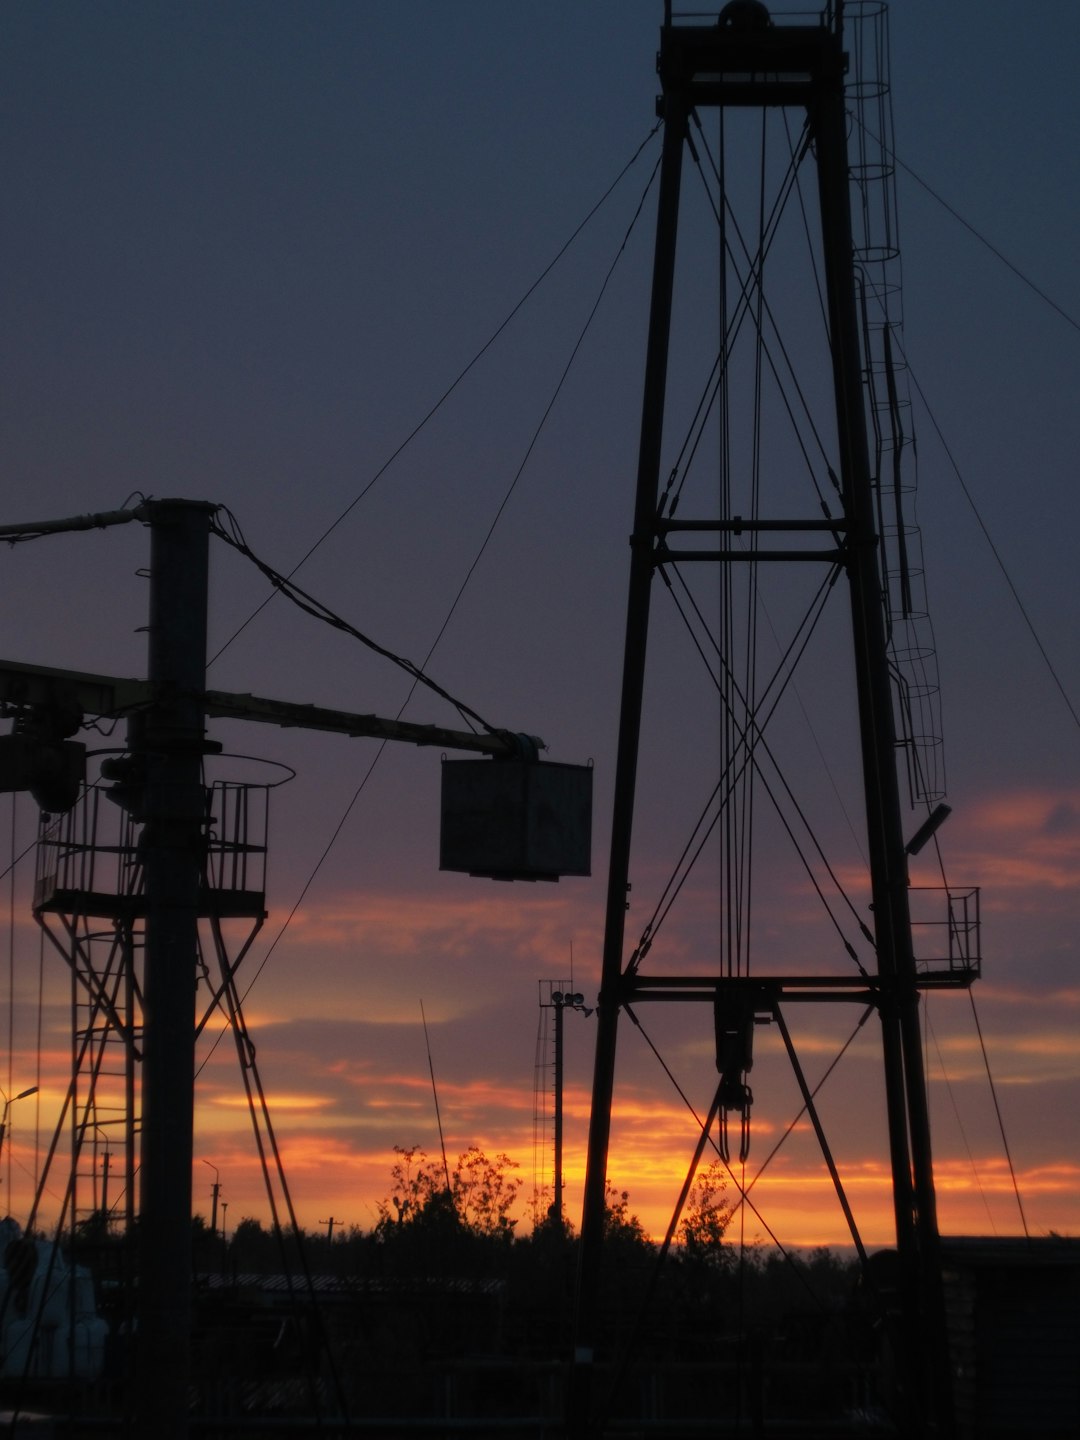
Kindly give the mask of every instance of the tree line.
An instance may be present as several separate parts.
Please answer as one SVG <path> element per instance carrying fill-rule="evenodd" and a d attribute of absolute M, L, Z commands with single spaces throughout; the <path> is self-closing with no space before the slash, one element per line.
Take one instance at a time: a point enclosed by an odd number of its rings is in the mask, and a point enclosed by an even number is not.
<path fill-rule="evenodd" d="M 328 1231 L 286 1232 L 287 1239 L 301 1242 L 319 1261 L 346 1262 L 351 1251 L 440 1252 L 471 1249 L 472 1255 L 532 1243 L 573 1245 L 576 1239 L 573 1224 L 550 1209 L 533 1212 L 531 1232 L 520 1232 L 523 1183 L 517 1163 L 502 1151 L 490 1157 L 479 1145 L 470 1145 L 453 1164 L 433 1158 L 421 1147 L 394 1146 L 389 1192 L 377 1204 L 375 1225 L 368 1231 L 353 1223 L 323 1221 Z M 692 1263 L 721 1267 L 732 1259 L 726 1236 L 732 1213 L 726 1176 L 719 1160 L 699 1172 L 678 1225 L 676 1253 Z M 631 1205 L 629 1192 L 607 1185 L 606 1239 L 624 1257 L 650 1258 L 656 1248 Z M 243 1217 L 228 1238 L 227 1249 L 235 1265 L 255 1270 L 277 1265 L 281 1237 L 253 1217 Z M 206 1252 L 225 1241 L 212 1235 L 204 1216 L 194 1217 L 196 1248 Z"/>

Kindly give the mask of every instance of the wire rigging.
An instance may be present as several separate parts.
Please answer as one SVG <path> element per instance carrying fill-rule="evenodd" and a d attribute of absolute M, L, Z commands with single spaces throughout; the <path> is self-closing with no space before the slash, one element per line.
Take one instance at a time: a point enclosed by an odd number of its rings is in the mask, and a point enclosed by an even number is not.
<path fill-rule="evenodd" d="M 739 779 L 753 763 L 746 734 L 752 732 L 773 765 L 782 786 L 808 834 L 832 882 L 854 918 L 864 938 L 873 949 L 874 939 L 830 864 L 808 820 L 765 739 L 764 732 L 795 671 L 822 614 L 831 584 L 831 577 L 822 583 L 815 605 L 811 606 L 769 684 L 758 699 L 759 711 L 782 674 L 784 679 L 765 717 L 750 715 L 737 684 L 732 693 L 749 716 L 743 734 L 742 759 L 732 750 L 644 930 L 627 968 L 631 974 L 644 958 L 700 856 Z M 866 973 L 850 940 L 845 935 L 798 840 L 773 789 L 758 767 L 758 774 L 808 876 L 847 953 L 862 973 Z M 682 604 L 672 590 L 672 599 L 716 688 L 724 696 L 724 689 L 712 670 Z M 708 635 L 708 629 L 677 567 L 672 567 L 698 620 Z M 727 667 L 716 640 L 709 638 L 723 668 Z M 706 827 L 706 819 L 715 804 L 718 809 Z M 724 698 L 725 709 L 733 704 L 731 694 Z"/>
<path fill-rule="evenodd" d="M 246 543 L 231 512 L 224 511 L 229 520 L 229 527 L 222 525 L 215 517 L 211 522 L 211 530 L 254 564 L 270 581 L 275 588 L 307 614 L 354 638 L 377 654 L 387 659 L 410 675 L 416 684 L 422 684 L 447 701 L 468 721 L 474 721 L 489 734 L 496 733 L 496 728 L 430 678 L 423 667 L 398 655 L 374 641 L 257 556 Z"/>
<path fill-rule="evenodd" d="M 654 184 L 659 168 L 658 158 L 640 198 L 637 207 L 572 348 L 568 358 L 504 496 L 454 598 L 429 652 L 425 665 L 442 639 L 473 576 L 503 514 L 525 470 L 542 433 L 569 376 L 570 372 L 601 305 L 606 291 L 640 217 L 649 192 Z"/>
<path fill-rule="evenodd" d="M 710 1144 L 723 1164 L 745 1205 L 752 1213 L 785 1261 L 792 1265 L 815 1302 L 820 1303 L 808 1280 L 794 1264 L 794 1258 L 782 1243 L 754 1202 L 749 1198 L 749 1194 L 727 1160 L 722 1155 L 718 1144 L 710 1138 Z M 638 1031 L 699 1128 L 704 1128 L 704 1122 L 684 1090 L 639 1019 L 631 1005 L 625 1005 L 625 1012 Z"/>
<path fill-rule="evenodd" d="M 990 1065 L 988 1053 L 973 994 L 969 989 L 968 995 L 995 1111 L 999 1129 L 1010 1173 L 1013 1188 L 1025 1236 L 1031 1239 L 1012 1156 L 1005 1129 L 1004 1122 Z"/>
<path fill-rule="evenodd" d="M 730 400 L 728 356 L 745 318 L 753 317 L 755 333 L 751 508 L 756 515 L 760 491 L 762 391 L 762 355 L 767 358 L 825 515 L 829 513 L 784 385 L 764 339 L 764 316 L 769 312 L 763 279 L 765 260 L 787 200 L 796 185 L 799 166 L 809 147 L 809 134 L 805 129 L 797 149 L 788 134 L 788 161 L 781 189 L 771 208 L 765 207 L 766 171 L 764 116 L 758 193 L 758 242 L 751 254 L 727 198 L 724 170 L 723 113 L 719 161 L 709 146 L 696 111 L 693 118 L 723 203 L 717 203 L 704 175 L 699 148 L 690 141 L 689 148 L 717 224 L 721 242 L 720 291 L 722 346 L 658 506 L 658 513 L 675 513 L 683 486 L 704 435 L 706 421 L 719 400 L 721 469 L 724 514 L 731 514 Z M 691 860 L 686 858 L 728 776 L 729 789 L 719 804 L 726 816 L 724 850 L 728 892 L 733 899 L 727 910 L 726 946 L 736 968 L 741 967 L 748 917 L 743 918 L 744 901 L 748 904 L 750 830 L 752 823 L 749 799 L 753 748 L 763 727 L 753 718 L 765 698 L 752 699 L 756 666 L 756 582 L 751 580 L 742 686 L 735 682 L 720 646 L 710 637 L 713 650 L 720 656 L 723 679 L 712 678 L 724 698 L 725 748 L 729 758 L 629 963 L 632 972 L 650 948 L 656 931 L 689 874 L 720 814 L 710 823 Z M 771 790 L 774 804 L 849 955 L 863 968 L 841 929 Z M 730 219 L 745 263 L 733 319 L 728 316 L 728 265 L 738 277 L 741 267 L 727 234 Z M 728 649 L 732 649 L 731 618 L 734 610 L 730 576 L 726 578 L 722 614 Z M 781 341 L 780 348 L 827 466 L 828 457 Z M 713 674 L 684 609 L 676 599 L 677 607 L 709 673 Z M 705 632 L 710 632 L 676 566 L 672 566 Z M 869 933 L 826 861 L 826 866 L 866 937 Z M 731 777 L 729 772 L 743 748 L 751 752 Z M 825 857 L 797 803 L 796 808 L 824 862 Z M 737 788 L 743 793 L 739 805 L 728 805 Z M 736 718 L 740 712 L 752 717 L 742 726 Z M 659 571 L 671 590 L 670 581 L 663 565 Z"/>
<path fill-rule="evenodd" d="M 459 372 L 435 402 L 348 505 L 314 542 L 289 572 L 286 578 L 291 580 L 367 495 L 439 411 L 536 292 L 605 204 L 660 130 L 662 122 L 658 121 L 614 179 L 548 263 L 479 349 Z M 209 665 L 215 663 L 273 599 L 272 593 L 258 606 L 224 643 L 209 661 Z"/>
<path fill-rule="evenodd" d="M 981 514 L 956 458 L 928 401 L 926 395 L 908 358 L 904 355 L 911 381 L 942 447 L 958 483 L 1025 624 L 1052 679 L 1076 726 L 1080 730 L 1080 714 L 1071 699 L 1053 661 L 1039 635 L 1001 554 Z"/>
<path fill-rule="evenodd" d="M 724 197 L 722 208 L 718 206 L 712 194 L 695 150 L 691 152 L 715 218 L 724 236 L 722 251 L 737 274 L 740 263 L 726 237 L 728 221 L 742 253 L 742 262 L 749 270 L 743 286 L 743 297 L 747 297 L 755 261 L 727 196 L 721 165 L 713 155 L 695 112 L 695 119 L 702 137 L 702 145 L 715 181 Z M 762 233 L 758 248 L 762 265 L 771 250 L 793 191 L 802 199 L 798 183 L 802 164 L 810 148 L 810 129 L 805 126 L 798 147 L 789 144 L 790 155 L 788 165 Z M 792 387 L 800 402 L 803 419 L 828 470 L 831 483 L 838 491 L 838 484 L 832 472 L 827 450 L 797 376 L 766 294 L 760 293 L 763 314 L 767 317 L 780 354 L 785 362 L 788 384 Z M 817 485 L 817 478 L 779 372 L 766 345 L 770 367 L 791 421 L 794 434 L 821 502 L 825 506 L 825 499 Z M 725 350 L 729 352 L 736 337 L 729 329 L 726 333 Z M 813 256 L 808 227 L 804 226 L 809 251 Z M 820 282 L 815 264 L 813 271 L 820 295 Z"/>
<path fill-rule="evenodd" d="M 1080 321 L 1071 314 L 1033 281 L 1028 274 L 1012 261 L 984 234 L 958 211 L 916 171 L 865 126 L 857 122 L 871 140 L 882 146 L 883 152 L 924 190 L 954 219 L 963 227 L 1018 279 L 1061 318 L 1075 330 L 1080 331 Z"/>
<path fill-rule="evenodd" d="M 525 469 L 528 460 L 552 412 L 586 336 L 594 320 L 618 263 L 639 220 L 648 194 L 655 180 L 658 169 L 657 162 L 643 191 L 627 229 L 600 286 L 597 296 L 573 345 L 570 356 L 559 377 L 552 395 L 545 408 L 507 491 L 454 599 L 427 652 L 421 665 L 413 667 L 410 662 L 397 661 L 413 676 L 413 682 L 394 718 L 400 719 L 410 703 L 419 683 L 432 684 L 426 678 L 426 669 L 443 637 L 500 519 Z M 301 890 L 259 964 L 242 997 L 247 998 L 296 915 L 321 868 L 343 830 L 348 819 L 381 758 L 388 741 L 384 740 L 378 746 L 357 787 L 349 801 Z M 247 552 L 237 526 L 235 536 L 222 532 L 222 538 Z M 342 623 L 341 626 L 389 658 L 398 660 Z M 220 1033 L 202 1065 L 207 1063 L 221 1037 Z M 471 715 L 491 732 L 491 728 L 471 711 L 466 711 Z M 230 524 L 235 525 L 235 520 L 229 515 Z M 252 556 L 259 568 L 264 567 Z M 281 577 L 288 586 L 288 577 Z"/>
<path fill-rule="evenodd" d="M 996 1234 L 996 1227 L 991 1206 L 982 1184 L 980 1173 L 970 1144 L 959 1106 L 937 1034 L 931 1022 L 928 1005 L 924 1013 L 928 1043 L 932 1039 L 942 1077 L 945 1083 L 950 1103 L 968 1159 L 974 1182 L 981 1199 L 992 1231 Z"/>

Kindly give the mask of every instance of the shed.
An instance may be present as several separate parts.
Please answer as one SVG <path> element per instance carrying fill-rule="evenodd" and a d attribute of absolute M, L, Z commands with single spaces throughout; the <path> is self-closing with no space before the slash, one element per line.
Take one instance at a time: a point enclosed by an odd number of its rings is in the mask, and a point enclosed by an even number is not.
<path fill-rule="evenodd" d="M 941 1245 L 959 1440 L 1075 1440 L 1080 1433 L 1080 1240 L 1051 1236 L 1033 1238 L 943 1237 Z"/>

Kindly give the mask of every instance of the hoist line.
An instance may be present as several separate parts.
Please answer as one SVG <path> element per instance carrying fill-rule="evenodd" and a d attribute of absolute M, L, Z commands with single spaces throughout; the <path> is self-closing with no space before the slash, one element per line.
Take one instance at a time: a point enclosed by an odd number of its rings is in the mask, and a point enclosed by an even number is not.
<path fill-rule="evenodd" d="M 632 974 L 651 947 L 659 928 L 671 910 L 719 819 L 719 811 L 712 819 L 685 869 L 684 863 L 725 781 L 726 766 L 709 797 L 644 930 L 627 967 L 627 973 Z M 838 893 L 850 910 L 865 940 L 875 949 L 874 939 L 834 872 L 803 811 L 792 791 L 764 736 L 764 731 L 792 676 L 799 657 L 797 656 L 770 711 L 760 723 L 752 717 L 747 724 L 756 728 L 762 744 L 792 805 L 804 825 L 818 855 Z M 759 770 L 759 774 L 768 796 L 847 954 L 863 976 L 867 973 L 852 945 L 845 935 L 767 779 Z M 830 582 L 826 580 L 820 593 L 818 611 L 803 640 L 799 655 L 803 653 L 823 610 Z M 678 600 L 673 593 L 673 600 L 714 683 L 718 683 Z M 727 793 L 728 798 L 734 789 L 735 781 L 731 779 Z M 692 606 L 696 603 L 687 589 L 687 596 Z M 748 758 L 743 760 L 740 774 L 749 762 Z M 680 582 L 686 590 L 685 583 L 679 574 Z M 733 756 L 727 764 L 735 764 Z M 788 653 L 794 648 L 794 639 Z M 726 798 L 720 803 L 726 807 Z M 783 666 L 784 656 L 777 674 Z"/>
<path fill-rule="evenodd" d="M 781 656 L 775 672 L 759 702 L 759 708 L 787 665 L 783 685 L 763 723 L 759 727 L 754 713 L 749 711 L 742 696 L 738 696 L 748 714 L 748 727 L 753 724 L 760 732 L 761 742 L 789 799 L 794 807 L 838 893 L 847 905 L 866 940 L 876 949 L 875 940 L 839 881 L 764 736 L 764 731 L 782 696 L 790 685 L 794 690 L 793 679 L 796 671 L 823 613 L 828 594 L 839 575 L 840 567 L 836 564 L 830 570 L 785 652 Z M 722 665 L 726 663 L 678 566 L 674 564 L 673 569 L 701 627 L 711 641 L 714 652 Z M 670 586 L 669 591 L 713 682 L 717 685 L 712 669 Z M 788 663 L 801 637 L 795 657 Z M 778 809 L 779 818 L 784 818 Z"/>
<path fill-rule="evenodd" d="M 738 276 L 739 269 L 738 261 L 726 237 L 726 219 L 730 215 L 748 268 L 745 280 L 741 280 L 741 292 L 735 318 L 724 325 L 725 343 L 722 352 L 715 361 L 706 386 L 714 385 L 712 397 L 703 417 L 701 401 L 689 428 L 698 427 L 698 432 L 670 506 L 669 514 L 674 515 L 688 473 L 704 431 L 704 425 L 726 376 L 726 357 L 737 338 L 749 308 L 749 298 L 754 260 L 733 214 L 726 200 L 722 211 L 718 209 L 702 173 L 696 151 L 691 147 L 706 194 L 722 237 L 722 250 Z M 821 488 L 795 412 L 788 395 L 787 386 L 792 386 L 801 403 L 804 423 L 808 425 L 834 487 L 839 494 L 839 487 L 831 466 L 828 455 L 767 299 L 761 294 L 763 308 L 770 321 L 777 346 L 786 366 L 786 383 L 767 343 L 765 353 L 783 405 L 788 415 L 796 445 L 801 453 L 824 515 L 831 518 L 828 502 Z M 662 511 L 676 478 L 676 472 L 685 457 L 689 438 L 689 433 L 667 483 L 658 513 Z M 704 142 L 717 183 L 723 188 L 722 176 L 707 146 Z M 767 252 L 771 245 L 772 235 L 758 247 L 760 251 Z M 721 285 L 726 290 L 726 269 L 721 266 Z M 763 328 L 759 321 L 758 332 L 763 339 Z M 801 162 L 793 156 L 792 164 L 796 165 Z M 780 204 L 775 217 L 778 224 Z"/>
<path fill-rule="evenodd" d="M 686 844 L 677 861 L 671 876 L 663 891 L 650 920 L 645 927 L 639 953 L 631 963 L 635 964 L 637 959 L 642 958 L 646 947 L 651 945 L 656 929 L 669 912 L 678 894 L 690 873 L 719 818 L 719 813 L 715 816 L 685 872 L 679 882 L 666 906 L 664 902 L 674 886 L 681 867 L 693 844 L 695 838 L 703 825 L 709 812 L 722 788 L 728 779 L 728 792 L 721 803 L 725 807 L 734 788 L 735 780 L 728 778 L 731 767 L 736 763 L 735 754 L 731 752 L 721 771 L 721 775 L 707 800 Z M 687 620 L 686 614 L 674 593 L 671 583 L 668 579 L 663 566 L 660 571 L 691 639 L 700 656 L 714 686 L 720 691 L 727 715 L 735 724 L 730 698 L 724 693 L 701 646 L 701 642 Z M 703 620 L 683 579 L 677 565 L 671 567 L 677 575 L 691 605 L 704 629 L 708 635 L 708 627 Z M 784 692 L 782 687 L 773 703 L 772 707 L 759 727 L 762 731 L 767 726 Z M 819 606 L 818 617 L 823 609 L 827 593 L 827 585 L 824 583 L 818 597 Z M 714 640 L 713 647 L 726 674 L 729 673 L 726 662 Z M 803 642 L 803 650 L 808 642 L 817 621 L 816 616 Z M 782 673 L 787 655 L 781 657 L 781 659 L 774 676 Z M 799 635 L 798 630 L 786 654 L 791 654 Z M 809 623 L 810 610 L 800 626 L 800 630 Z M 763 704 L 772 686 L 772 681 L 761 698 Z M 798 656 L 788 672 L 789 680 Z M 744 759 L 743 766 L 747 763 Z"/>
<path fill-rule="evenodd" d="M 867 973 L 836 917 L 790 823 L 781 808 L 778 798 L 764 773 L 757 767 L 758 777 L 817 895 L 845 950 L 863 975 Z M 764 728 L 754 725 L 763 749 L 771 762 L 790 802 L 794 807 L 838 892 L 860 924 L 866 939 L 870 937 L 828 862 L 812 828 L 793 794 L 762 733 Z M 715 818 L 701 841 L 662 916 L 653 929 L 653 936 L 672 907 L 675 899 L 697 861 L 716 823 Z M 748 753 L 741 766 L 740 775 L 756 763 Z M 703 823 L 704 814 L 694 831 Z"/>
<path fill-rule="evenodd" d="M 416 667 L 412 684 L 395 717 L 400 719 L 410 703 L 419 682 L 429 684 L 424 673 L 444 635 L 482 555 L 550 415 L 599 308 L 612 276 L 643 210 L 644 204 L 657 172 L 655 165 L 628 227 L 601 284 L 595 300 L 572 348 L 570 355 L 507 492 L 473 562 L 420 666 Z M 294 917 L 339 836 L 381 757 L 388 740 L 382 740 L 301 891 L 258 966 L 242 997 L 246 999 Z M 204 1065 L 216 1048 L 220 1035 L 212 1045 Z M 225 512 L 230 522 L 236 524 L 230 512 Z M 238 531 L 236 539 L 243 541 Z"/>
<path fill-rule="evenodd" d="M 956 459 L 948 443 L 907 356 L 898 341 L 909 375 L 967 502 L 1001 572 L 1019 612 L 1076 726 L 1080 730 L 1080 717 L 1027 611 L 1001 555 L 977 506 Z"/>
<path fill-rule="evenodd" d="M 751 313 L 751 299 L 755 270 L 745 246 L 746 270 L 744 279 L 733 254 L 728 233 L 728 222 L 736 223 L 730 206 L 722 202 L 719 215 L 695 150 L 691 147 L 701 184 L 706 191 L 717 227 L 719 247 L 720 302 L 719 323 L 722 361 L 719 380 L 720 428 L 718 453 L 720 514 L 727 515 L 731 513 L 732 450 L 731 353 L 738 341 L 743 319 Z M 724 909 L 719 937 L 719 961 L 721 970 L 730 973 L 731 958 L 735 950 L 736 908 L 731 900 L 733 889 L 731 831 L 731 803 L 738 781 L 737 771 L 719 809 L 725 821 L 720 838 L 720 871 L 728 902 Z M 729 668 L 724 666 L 720 686 L 713 677 L 714 687 L 719 690 L 722 705 L 719 729 L 721 776 L 728 773 L 740 750 L 735 737 L 745 746 L 745 729 L 741 733 L 731 692 L 735 684 Z M 726 653 L 733 653 L 733 578 L 730 568 L 721 570 L 719 592 Z M 726 200 L 727 150 L 725 113 L 721 109 L 718 119 L 718 139 L 721 168 L 717 175 L 720 196 Z M 672 905 L 694 867 L 715 824 L 707 830 L 671 901 Z M 730 314 L 729 275 L 733 276 L 738 289 L 734 319 Z M 726 1129 L 721 1133 L 720 1154 L 727 1160 Z M 699 116 L 699 127 L 707 154 L 708 148 Z M 661 569 L 662 579 L 671 587 L 667 574 Z"/>
<path fill-rule="evenodd" d="M 555 268 L 610 197 L 661 128 L 663 121 L 658 121 L 608 187 L 518 301 L 430 408 L 390 455 L 356 496 L 316 540 L 289 572 L 286 578 L 291 580 L 374 487 L 387 471 L 422 431 L 507 328 Z M 208 661 L 208 667 L 214 664 L 273 599 L 272 593 L 247 618 Z"/>
<path fill-rule="evenodd" d="M 726 199 L 722 210 L 718 208 L 703 174 L 696 148 L 690 143 L 689 148 L 715 219 L 723 237 L 722 249 L 738 275 L 738 262 L 726 238 L 726 218 L 730 215 L 748 270 L 742 288 L 736 319 L 724 327 L 726 337 L 724 351 L 714 364 L 706 390 L 713 381 L 724 357 L 733 345 L 749 306 L 749 295 L 755 262 Z M 762 235 L 757 248 L 761 265 L 776 233 L 780 216 L 786 204 L 800 164 L 809 146 L 809 136 L 806 132 L 800 155 L 795 156 L 789 141 L 790 163 L 785 179 L 785 187 L 776 200 L 767 225 L 761 225 Z M 826 451 L 799 383 L 763 290 L 759 283 L 758 296 L 771 322 L 781 354 L 786 362 L 789 380 L 802 403 L 804 415 L 836 487 Z M 792 426 L 792 430 L 826 517 L 830 515 L 827 503 L 822 493 L 797 421 L 778 368 L 766 342 L 765 353 Z M 710 149 L 698 115 L 694 110 L 693 115 L 716 181 L 723 195 L 725 189 L 723 178 Z M 687 436 L 698 425 L 698 433 L 686 469 L 692 462 L 703 431 L 704 420 L 701 416 L 703 405 L 700 401 Z M 686 454 L 689 437 L 684 443 L 666 487 L 658 513 L 662 513 L 678 469 Z M 682 487 L 681 480 L 668 513 L 674 514 Z M 718 381 L 705 416 L 711 411 L 719 385 Z M 721 284 L 726 294 L 726 270 L 721 268 Z M 763 327 L 759 319 L 757 327 L 759 337 L 763 340 Z M 765 194 L 762 181 L 762 208 Z"/>
<path fill-rule="evenodd" d="M 808 125 L 805 125 L 798 153 L 789 144 L 790 160 L 767 227 L 764 248 L 766 253 L 770 250 L 779 227 L 779 222 L 789 202 L 792 190 L 802 199 L 798 181 L 801 166 L 810 148 L 811 139 Z M 768 316 L 780 352 L 786 364 L 789 378 L 802 405 L 804 422 L 808 425 L 821 457 L 830 470 L 828 453 L 796 375 L 767 296 L 763 296 L 764 313 Z M 714 178 L 725 196 L 723 210 L 729 218 L 742 251 L 744 264 L 752 268 L 754 262 L 736 217 L 726 197 L 721 173 L 710 150 L 699 120 L 697 121 L 705 152 L 708 157 Z M 816 485 L 816 478 L 793 414 L 788 406 L 796 438 L 807 462 L 808 470 Z M 820 296 L 820 282 L 817 275 L 816 259 L 807 227 L 806 236 L 811 265 Z M 721 223 L 717 207 L 699 165 L 699 174 L 708 196 L 717 224 Z M 770 365 L 781 393 L 787 402 L 783 383 L 770 355 Z M 729 243 L 725 240 L 725 252 L 738 273 L 738 261 Z M 818 496 L 824 505 L 824 498 L 818 488 Z M 827 322 L 824 327 L 827 334 Z"/>
<path fill-rule="evenodd" d="M 742 1180 L 738 1177 L 710 1135 L 720 1096 L 719 1087 L 707 1117 L 703 1121 L 630 1005 L 624 1004 L 626 1013 L 640 1033 L 670 1082 L 699 1127 L 699 1138 L 686 1180 L 675 1207 L 664 1242 L 650 1272 L 649 1285 L 632 1338 L 636 1338 L 641 1316 L 654 1289 L 660 1266 L 666 1255 L 706 1143 L 712 1143 L 738 1193 L 727 1220 L 728 1226 L 738 1213 L 740 1217 L 740 1257 L 744 1254 L 746 1213 L 749 1209 L 761 1224 L 786 1263 L 792 1268 L 817 1307 L 824 1315 L 826 1307 L 809 1280 L 780 1241 L 749 1196 L 751 1190 L 814 1101 L 875 1009 L 873 1005 L 867 1006 L 850 1035 L 811 1090 L 801 1072 L 797 1070 L 804 1097 L 803 1105 L 749 1183 L 745 1183 L 745 1160 L 741 1166 Z M 864 1275 L 868 1275 L 866 1250 L 824 1141 L 823 1132 L 815 1116 L 815 1128 L 827 1159 L 841 1205 L 847 1218 Z M 794 1051 L 778 1008 L 775 1016 L 780 1023 L 789 1055 L 794 1063 Z"/>
<path fill-rule="evenodd" d="M 765 288 L 766 232 L 765 197 L 767 158 L 767 115 L 763 108 L 761 115 L 761 135 L 755 289 L 754 360 L 750 514 L 755 523 L 761 516 L 761 498 L 763 382 L 762 357 L 764 344 L 763 313 Z M 755 789 L 757 729 L 751 724 L 748 756 L 750 763 L 743 771 L 742 800 L 738 815 L 738 868 L 736 973 L 750 975 L 752 926 Z M 758 708 L 757 685 L 758 676 L 757 645 L 760 590 L 759 567 L 752 563 L 746 575 L 746 626 L 743 681 L 744 711 L 749 717 L 755 716 Z M 753 554 L 759 547 L 759 536 L 755 528 L 749 538 L 749 548 Z M 725 519 L 731 517 L 730 505 L 724 512 Z"/>
<path fill-rule="evenodd" d="M 824 1314 L 826 1308 L 805 1275 L 800 1271 L 791 1254 L 785 1247 L 748 1194 L 728 1161 L 724 1159 L 716 1142 L 710 1138 L 709 1142 L 721 1161 L 746 1207 L 750 1210 L 782 1257 L 791 1266 L 813 1301 Z M 642 1037 L 699 1128 L 704 1128 L 704 1123 L 629 1003 L 624 1002 L 622 1008 Z"/>
<path fill-rule="evenodd" d="M 876 1006 L 872 1004 L 866 1007 L 849 1036 L 810 1092 L 811 1098 L 815 1099 L 830 1077 L 870 1017 L 876 1011 Z M 781 1136 L 766 1156 L 745 1189 L 746 1196 L 751 1191 L 793 1132 L 807 1110 L 805 1101 Z M 737 1204 L 742 1205 L 742 1196 Z"/>

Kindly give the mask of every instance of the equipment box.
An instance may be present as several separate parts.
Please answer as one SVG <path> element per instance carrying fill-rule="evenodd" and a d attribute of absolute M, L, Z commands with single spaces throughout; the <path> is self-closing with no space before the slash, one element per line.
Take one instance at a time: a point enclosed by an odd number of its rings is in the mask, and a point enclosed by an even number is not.
<path fill-rule="evenodd" d="M 499 879 L 555 880 L 564 875 L 588 876 L 591 872 L 592 767 L 525 760 L 495 759 L 443 761 L 442 768 L 442 805 L 440 843 L 440 869 Z"/>

